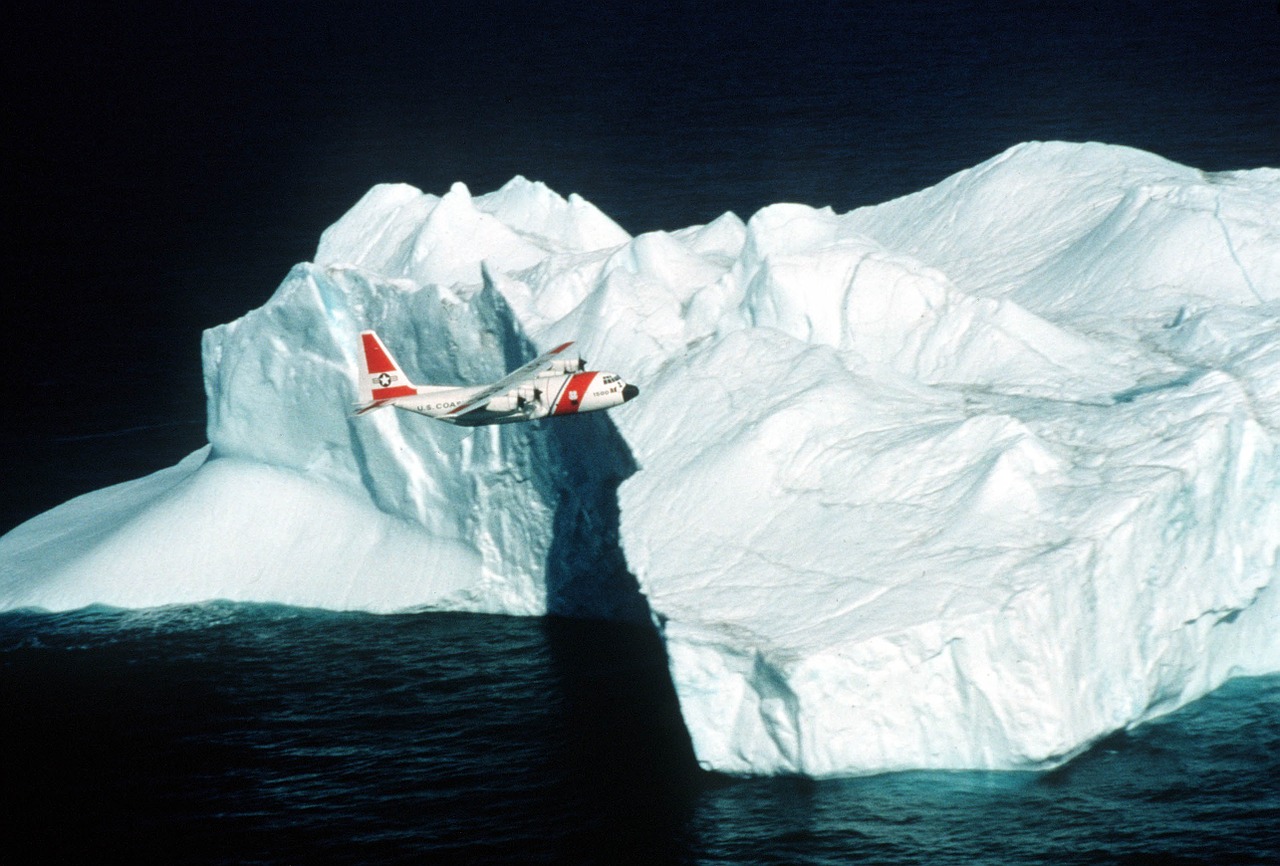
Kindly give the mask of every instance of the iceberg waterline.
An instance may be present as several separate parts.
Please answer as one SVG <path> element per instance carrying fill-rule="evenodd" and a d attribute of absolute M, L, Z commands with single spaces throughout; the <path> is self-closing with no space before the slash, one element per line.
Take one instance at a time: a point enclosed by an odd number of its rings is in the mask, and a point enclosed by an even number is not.
<path fill-rule="evenodd" d="M 1032 768 L 1054 765 L 1104 734 L 1178 707 L 1235 675 L 1280 671 L 1280 170 L 1206 174 L 1136 150 L 1093 144 L 1024 144 L 913 196 L 843 214 L 786 203 L 684 230 L 631 237 L 589 203 L 520 178 L 477 198 L 460 184 L 440 198 L 403 185 L 377 186 L 322 236 L 314 263 L 297 265 L 264 306 L 204 335 L 210 446 L 170 470 L 75 499 L 0 538 L 0 607 L 144 606 L 219 598 L 386 611 L 419 608 L 654 619 L 667 645 L 672 678 L 699 761 L 722 772 L 833 775 L 911 768 Z M 488 382 L 541 348 L 571 338 L 593 366 L 617 370 L 642 387 L 641 399 L 601 416 L 466 431 L 387 411 L 352 419 L 358 331 L 375 326 L 417 382 Z"/>

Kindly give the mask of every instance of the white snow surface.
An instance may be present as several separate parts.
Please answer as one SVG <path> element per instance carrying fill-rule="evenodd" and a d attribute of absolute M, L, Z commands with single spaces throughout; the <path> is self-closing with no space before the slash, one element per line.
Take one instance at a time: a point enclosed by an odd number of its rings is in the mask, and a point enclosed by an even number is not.
<path fill-rule="evenodd" d="M 843 214 L 790 203 L 766 207 L 745 223 L 731 213 L 703 226 L 631 237 L 588 202 L 520 178 L 477 198 L 459 183 L 441 198 L 404 185 L 377 186 L 322 236 L 315 262 L 296 266 L 266 305 L 204 335 L 210 446 L 169 470 L 72 500 L 0 538 L 0 608 L 154 605 L 222 598 L 380 611 L 421 608 L 633 618 L 649 614 L 664 638 L 683 715 L 701 764 L 727 773 L 831 776 L 913 768 L 1043 768 L 1062 762 L 1106 734 L 1173 710 L 1235 676 L 1280 671 L 1280 170 L 1204 173 L 1137 150 L 1097 144 L 1029 143 L 905 198 Z M 438 384 L 487 382 L 544 347 L 573 338 L 586 359 L 641 386 L 641 397 L 606 414 L 468 431 L 387 410 L 352 419 L 358 332 L 374 326 L 416 382 Z"/>

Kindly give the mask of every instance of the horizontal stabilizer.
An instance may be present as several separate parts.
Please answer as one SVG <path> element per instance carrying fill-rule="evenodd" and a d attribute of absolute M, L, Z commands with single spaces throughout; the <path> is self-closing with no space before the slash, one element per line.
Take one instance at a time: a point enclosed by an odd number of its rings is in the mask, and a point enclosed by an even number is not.
<path fill-rule="evenodd" d="M 392 400 L 376 400 L 372 402 L 364 404 L 357 404 L 355 409 L 352 413 L 352 417 L 363 415 L 391 404 Z"/>

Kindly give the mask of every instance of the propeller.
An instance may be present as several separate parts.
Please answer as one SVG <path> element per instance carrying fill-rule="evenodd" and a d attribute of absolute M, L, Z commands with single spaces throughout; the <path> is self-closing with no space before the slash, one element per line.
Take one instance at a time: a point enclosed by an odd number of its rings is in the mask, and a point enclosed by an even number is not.
<path fill-rule="evenodd" d="M 516 399 L 517 409 L 524 409 L 525 405 L 530 402 L 536 402 L 540 400 L 542 393 L 541 389 L 534 386 L 527 397 L 523 390 L 517 392 Z"/>

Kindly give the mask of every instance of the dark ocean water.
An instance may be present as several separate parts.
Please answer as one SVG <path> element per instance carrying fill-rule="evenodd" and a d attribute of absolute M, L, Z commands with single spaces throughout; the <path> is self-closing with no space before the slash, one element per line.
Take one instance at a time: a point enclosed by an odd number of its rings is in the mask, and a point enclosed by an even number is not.
<path fill-rule="evenodd" d="M 832 781 L 728 779 L 696 770 L 665 673 L 661 648 L 649 630 L 597 623 L 429 613 L 389 616 L 218 603 L 135 612 L 91 610 L 68 614 L 0 614 L 1 717 L 7 734 L 4 783 L 10 790 L 6 844 L 35 853 L 30 862 L 101 862 L 114 854 L 131 863 L 412 863 L 416 862 L 607 863 L 1268 863 L 1280 855 L 1280 676 L 1236 681 L 1173 715 L 1106 740 L 1067 766 L 1049 773 L 911 773 Z"/>
<path fill-rule="evenodd" d="M 413 4 L 144 2 L 119 6 L 74 1 L 16 4 L 0 37 L 8 87 L 6 281 L 0 308 L 6 339 L 6 411 L 0 415 L 0 532 L 72 496 L 169 466 L 205 442 L 199 333 L 263 303 L 293 263 L 311 258 L 320 233 L 376 182 L 406 181 L 437 194 L 459 179 L 481 194 L 520 174 L 584 196 L 633 232 L 681 227 L 787 200 L 845 210 L 917 191 L 1023 140 L 1093 140 L 1139 147 L 1208 171 L 1280 165 L 1280 15 L 1274 2 L 778 3 L 539 4 L 481 0 Z M 696 770 L 654 637 L 643 629 L 595 623 L 428 614 L 387 617 L 214 604 L 197 608 L 0 615 L 0 706 L 9 746 L 0 773 L 7 837 L 34 862 L 97 862 L 114 853 L 131 862 L 658 862 L 759 863 L 1263 862 L 1280 858 L 1280 679 L 1238 681 L 1175 715 L 1107 741 L 1061 770 L 1047 774 L 905 774 L 843 781 L 725 780 Z"/>

